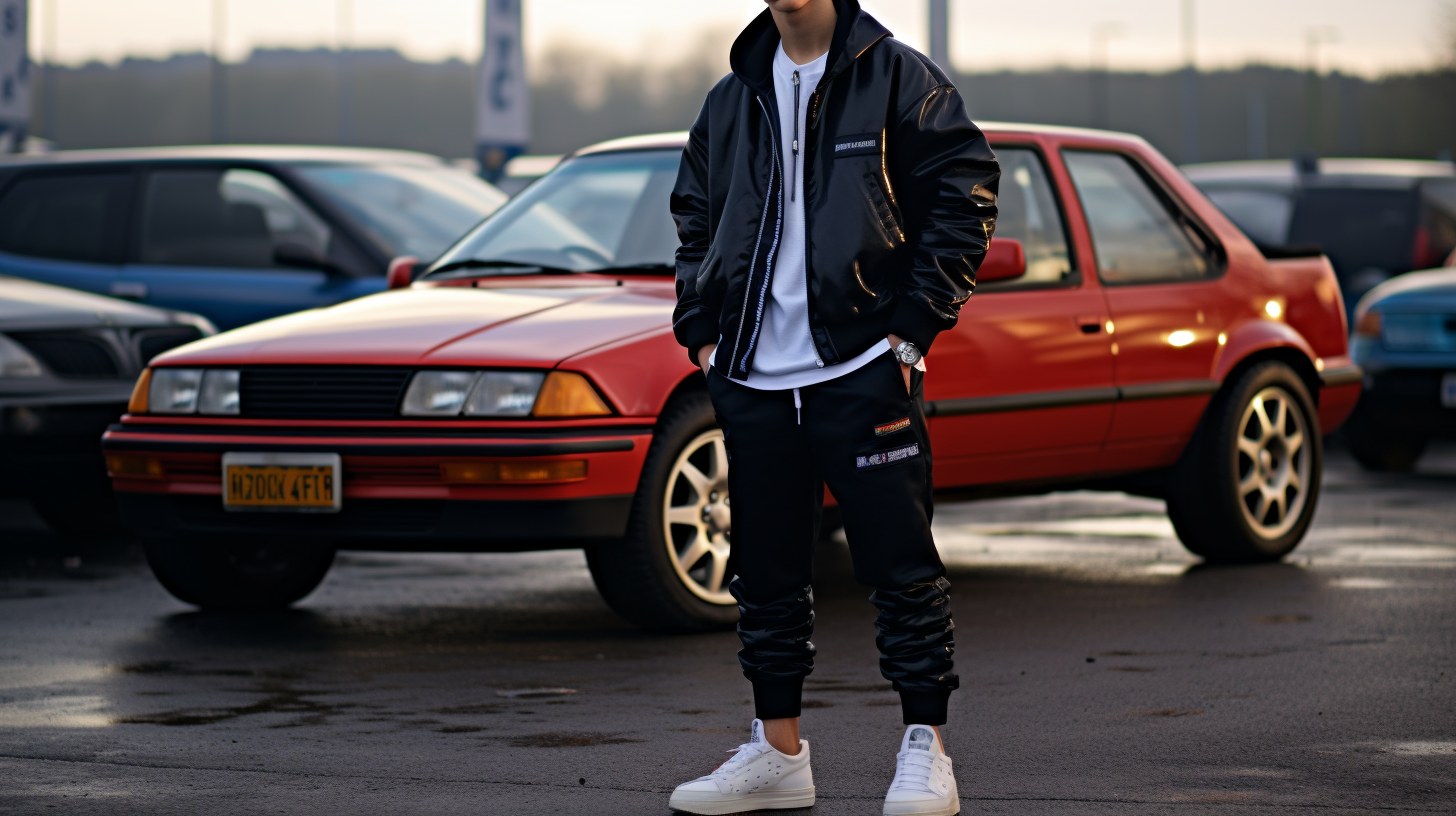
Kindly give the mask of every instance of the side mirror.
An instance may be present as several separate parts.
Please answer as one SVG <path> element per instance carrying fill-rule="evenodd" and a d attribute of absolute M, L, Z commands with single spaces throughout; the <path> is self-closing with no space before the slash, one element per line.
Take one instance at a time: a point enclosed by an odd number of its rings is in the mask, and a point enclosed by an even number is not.
<path fill-rule="evenodd" d="M 989 282 L 1014 279 L 1024 276 L 1027 271 L 1027 262 L 1023 244 L 1019 240 L 1007 238 L 993 238 L 987 255 L 977 273 L 977 282 Z"/>
<path fill-rule="evenodd" d="M 419 263 L 419 258 L 412 256 L 402 256 L 393 259 L 388 266 L 387 279 L 387 290 L 407 288 L 412 284 L 416 268 Z"/>

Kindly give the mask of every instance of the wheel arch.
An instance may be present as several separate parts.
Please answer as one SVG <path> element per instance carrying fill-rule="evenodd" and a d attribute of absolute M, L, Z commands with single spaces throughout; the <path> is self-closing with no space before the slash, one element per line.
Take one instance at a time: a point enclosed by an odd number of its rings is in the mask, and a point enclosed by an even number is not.
<path fill-rule="evenodd" d="M 1318 408 L 1321 388 L 1320 373 L 1314 361 L 1318 358 L 1304 338 L 1287 324 L 1268 320 L 1258 320 L 1245 324 L 1229 336 L 1224 352 L 1220 355 L 1214 377 L 1220 384 L 1220 391 L 1231 386 L 1246 371 L 1262 362 L 1275 361 L 1284 363 L 1294 370 L 1304 384 L 1316 408 Z"/>

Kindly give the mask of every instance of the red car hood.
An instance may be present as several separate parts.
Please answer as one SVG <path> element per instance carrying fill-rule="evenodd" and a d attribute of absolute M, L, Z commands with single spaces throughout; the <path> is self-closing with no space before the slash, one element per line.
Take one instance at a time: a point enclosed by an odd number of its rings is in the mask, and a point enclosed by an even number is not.
<path fill-rule="evenodd" d="M 670 279 L 660 282 L 500 288 L 422 287 L 385 292 L 324 309 L 302 312 L 244 327 L 189 345 L 158 358 L 158 362 L 173 365 L 354 364 L 383 365 L 498 365 L 550 367 L 585 350 L 641 333 L 669 328 L 675 293 Z"/>

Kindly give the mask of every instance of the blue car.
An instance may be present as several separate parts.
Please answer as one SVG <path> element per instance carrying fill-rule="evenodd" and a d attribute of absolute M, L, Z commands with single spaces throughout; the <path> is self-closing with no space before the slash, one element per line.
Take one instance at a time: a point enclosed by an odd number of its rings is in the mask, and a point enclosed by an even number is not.
<path fill-rule="evenodd" d="M 1351 452 L 1360 463 L 1371 470 L 1411 471 L 1431 439 L 1456 436 L 1456 267 L 1405 274 L 1373 288 L 1356 306 L 1352 356 L 1365 372 L 1364 388 L 1360 402 L 1344 429 Z"/>
<path fill-rule="evenodd" d="M 202 315 L 224 330 L 299 310 L 330 305 L 384 289 L 389 260 L 406 255 L 431 260 L 506 200 L 505 193 L 436 157 L 404 151 L 328 148 L 219 146 L 62 152 L 0 159 L 0 273 Z"/>

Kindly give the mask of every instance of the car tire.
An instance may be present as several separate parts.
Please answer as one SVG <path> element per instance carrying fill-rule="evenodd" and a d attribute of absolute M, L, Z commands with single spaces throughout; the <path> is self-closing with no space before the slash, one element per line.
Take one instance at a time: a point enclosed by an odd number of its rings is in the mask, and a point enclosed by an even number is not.
<path fill-rule="evenodd" d="M 168 537 L 147 540 L 144 544 L 145 555 L 154 574 L 165 589 L 180 600 L 209 611 L 266 611 L 283 609 L 311 593 L 323 580 L 334 560 L 335 549 L 330 545 L 298 540 L 271 540 L 264 544 L 231 541 L 197 540 Z"/>
<path fill-rule="evenodd" d="M 1317 503 L 1322 474 L 1322 441 L 1317 414 L 1304 382 L 1287 364 L 1271 361 L 1254 365 L 1220 391 L 1208 408 L 1196 434 L 1169 476 L 1167 506 L 1175 531 L 1186 548 L 1210 562 L 1249 563 L 1277 561 L 1298 546 L 1307 531 Z"/>
<path fill-rule="evenodd" d="M 587 550 L 587 563 L 597 587 L 609 606 L 626 620 L 649 630 L 682 632 L 716 630 L 735 624 L 739 613 L 726 588 L 732 576 L 726 572 L 729 539 L 726 452 L 707 393 L 695 392 L 676 398 L 660 416 L 633 503 L 626 537 Z M 688 466 L 697 472 L 684 475 Z"/>
<path fill-rule="evenodd" d="M 1404 473 L 1413 471 L 1429 442 L 1425 436 L 1406 431 L 1360 403 L 1341 430 L 1350 453 L 1363 468 L 1370 471 Z"/>

